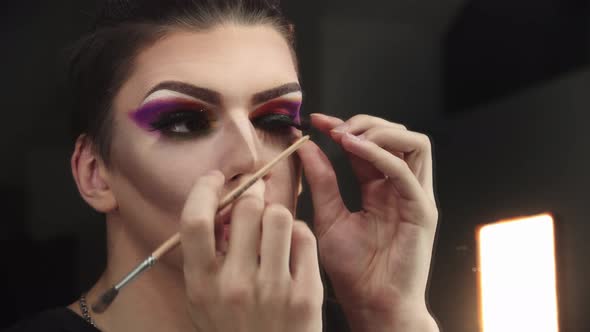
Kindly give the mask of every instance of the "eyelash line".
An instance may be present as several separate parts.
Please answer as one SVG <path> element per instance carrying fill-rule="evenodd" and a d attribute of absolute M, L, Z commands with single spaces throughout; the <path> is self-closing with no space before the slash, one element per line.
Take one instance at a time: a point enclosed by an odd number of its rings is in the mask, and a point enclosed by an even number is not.
<path fill-rule="evenodd" d="M 251 119 L 251 121 L 255 126 L 270 130 L 279 130 L 283 129 L 287 127 L 293 127 L 301 130 L 302 126 L 298 123 L 290 116 L 286 114 L 278 113 L 269 113 L 264 115 Z M 276 128 L 264 128 L 266 126 L 271 126 L 275 122 L 280 122 L 276 126 Z"/>
<path fill-rule="evenodd" d="M 197 112 L 190 110 L 183 110 L 181 111 L 170 111 L 160 115 L 158 119 L 150 123 L 150 131 L 155 131 L 164 130 L 173 126 L 174 125 L 196 119 L 195 113 L 197 114 L 201 114 L 204 112 Z M 207 120 L 209 123 L 217 121 L 208 117 Z"/>
<path fill-rule="evenodd" d="M 181 136 L 191 134 L 171 131 L 166 132 L 166 130 L 180 124 L 186 124 L 192 120 L 202 122 L 196 125 L 201 125 L 207 120 L 206 126 L 210 127 L 193 130 L 192 134 L 203 133 L 211 129 L 210 124 L 216 121 L 215 117 L 209 113 L 213 111 L 208 107 L 199 103 L 194 103 L 182 101 L 178 102 L 171 102 L 168 104 L 163 101 L 155 101 L 155 105 L 149 107 L 159 109 L 150 113 L 156 113 L 155 120 L 145 122 L 148 131 L 159 131 L 165 134 Z M 260 129 L 272 131 L 275 130 L 280 130 L 287 127 L 293 127 L 299 130 L 305 130 L 309 129 L 309 122 L 299 118 L 299 109 L 296 114 L 297 119 L 293 116 L 293 112 L 286 111 L 278 112 L 271 110 L 265 111 L 261 108 L 262 115 L 258 116 L 251 120 L 255 126 L 262 121 L 267 120 L 266 128 Z M 136 122 L 138 119 L 138 113 L 142 113 L 142 107 L 135 114 Z M 195 114 L 201 114 L 204 118 L 199 119 Z M 283 123 L 274 124 L 275 128 L 273 128 L 272 121 Z M 266 120 L 274 115 L 274 119 Z M 278 115 L 282 119 L 276 119 Z M 265 126 L 259 124 L 257 126 Z"/>

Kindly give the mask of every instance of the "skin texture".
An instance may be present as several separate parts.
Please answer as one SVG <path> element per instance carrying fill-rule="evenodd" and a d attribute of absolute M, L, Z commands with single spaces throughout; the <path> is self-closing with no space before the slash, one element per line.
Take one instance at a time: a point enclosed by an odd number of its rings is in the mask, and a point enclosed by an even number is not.
<path fill-rule="evenodd" d="M 311 189 L 314 206 L 323 206 L 315 210 L 314 223 L 320 251 L 320 259 L 334 285 L 334 289 L 353 330 L 358 331 L 438 331 L 437 324 L 428 312 L 425 295 L 438 216 L 433 189 L 431 146 L 427 135 L 409 131 L 405 126 L 366 115 L 357 115 L 345 121 L 337 118 L 317 114 L 312 116 L 312 124 L 339 144 L 348 153 L 350 161 L 361 187 L 362 211 L 351 212 L 344 205 L 338 189 L 335 173 L 326 156 L 314 143 L 307 143 L 299 152 Z"/>
<path fill-rule="evenodd" d="M 436 325 L 428 312 L 424 298 L 437 219 L 432 182 L 432 166 L 430 144 L 426 136 L 408 131 L 404 126 L 369 116 L 356 116 L 347 121 L 318 114 L 312 117 L 312 125 L 333 138 L 349 155 L 362 189 L 364 211 L 351 213 L 342 203 L 333 168 L 321 150 L 312 142 L 305 144 L 296 155 L 278 165 L 232 206 L 215 217 L 216 202 L 301 135 L 296 129 L 274 134 L 256 127 L 249 116 L 265 106 L 252 104 L 252 96 L 258 92 L 299 81 L 287 42 L 272 27 L 225 24 L 203 32 L 176 31 L 139 53 L 133 72 L 114 99 L 113 164 L 106 168 L 83 135 L 78 141 L 72 159 L 72 170 L 81 195 L 93 207 L 107 216 L 109 263 L 104 274 L 87 295 L 93 300 L 173 233 L 181 231 L 182 245 L 123 292 L 106 313 L 92 315 L 104 331 L 140 330 L 145 331 L 321 331 L 321 308 L 323 289 L 319 275 L 315 238 L 308 228 L 293 218 L 300 181 L 301 163 L 310 183 L 316 214 L 313 222 L 321 261 L 331 279 L 353 329 L 360 331 L 436 331 Z M 209 105 L 216 113 L 216 123 L 208 134 L 179 139 L 148 130 L 134 120 L 132 114 L 147 101 L 163 98 L 192 98 L 169 91 L 159 91 L 146 96 L 153 87 L 164 81 L 179 81 L 217 91 L 221 97 L 220 105 Z M 221 219 L 232 221 L 229 243 L 214 228 Z M 281 98 L 301 103 L 301 92 L 291 92 Z M 78 303 L 69 306 L 78 313 Z"/>

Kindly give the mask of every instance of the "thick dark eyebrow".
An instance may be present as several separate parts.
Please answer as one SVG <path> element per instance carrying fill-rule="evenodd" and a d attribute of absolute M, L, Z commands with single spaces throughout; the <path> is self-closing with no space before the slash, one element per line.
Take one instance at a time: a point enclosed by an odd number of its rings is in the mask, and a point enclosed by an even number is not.
<path fill-rule="evenodd" d="M 286 94 L 294 92 L 301 92 L 301 86 L 296 82 L 291 82 L 293 83 L 288 83 L 265 91 L 259 92 L 253 95 L 251 103 L 254 105 L 258 105 Z"/>
<path fill-rule="evenodd" d="M 191 96 L 198 99 L 210 104 L 217 105 L 221 105 L 221 96 L 218 92 L 205 88 L 195 86 L 191 84 L 177 81 L 165 81 L 160 83 L 155 86 L 146 94 L 146 98 L 151 94 L 159 90 L 169 90 L 174 91 Z"/>
<path fill-rule="evenodd" d="M 153 93 L 159 90 L 169 90 L 188 95 L 213 105 L 221 105 L 221 97 L 220 93 L 206 88 L 198 87 L 188 83 L 177 81 L 165 81 L 158 84 L 148 91 L 144 99 Z M 252 104 L 255 105 L 261 104 L 268 101 L 289 93 L 301 91 L 301 86 L 296 82 L 292 82 L 267 90 L 254 94 L 252 98 Z"/>

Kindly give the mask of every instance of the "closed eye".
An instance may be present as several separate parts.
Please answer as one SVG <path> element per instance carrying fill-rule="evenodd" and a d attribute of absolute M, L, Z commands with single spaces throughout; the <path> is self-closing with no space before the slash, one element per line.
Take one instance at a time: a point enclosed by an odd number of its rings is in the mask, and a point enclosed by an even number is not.
<path fill-rule="evenodd" d="M 278 133 L 286 130 L 292 127 L 302 130 L 301 125 L 294 120 L 290 115 L 278 113 L 273 113 L 265 115 L 259 116 L 253 119 L 252 122 L 257 128 L 271 132 Z"/>
<path fill-rule="evenodd" d="M 300 122 L 300 112 L 301 102 L 287 99 L 277 99 L 266 103 L 252 112 L 251 112 L 249 116 L 254 126 L 260 129 L 275 134 L 286 133 L 290 133 L 292 128 L 303 129 Z"/>

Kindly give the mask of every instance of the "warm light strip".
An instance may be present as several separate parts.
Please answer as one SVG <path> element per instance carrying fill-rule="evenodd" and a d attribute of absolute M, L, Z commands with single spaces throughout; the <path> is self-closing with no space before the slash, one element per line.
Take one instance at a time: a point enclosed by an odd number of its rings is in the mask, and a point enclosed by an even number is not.
<path fill-rule="evenodd" d="M 534 216 L 505 221 L 484 226 L 478 232 L 478 245 L 480 276 L 481 325 L 483 332 L 558 332 L 558 323 L 554 235 L 554 221 L 550 214 Z"/>

